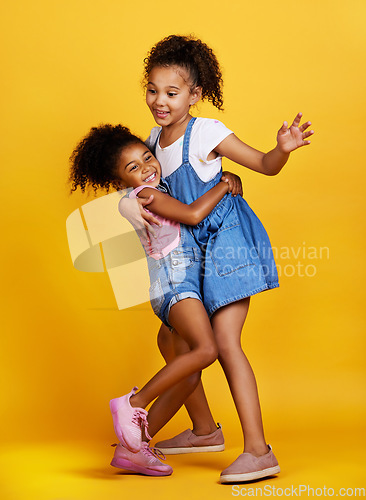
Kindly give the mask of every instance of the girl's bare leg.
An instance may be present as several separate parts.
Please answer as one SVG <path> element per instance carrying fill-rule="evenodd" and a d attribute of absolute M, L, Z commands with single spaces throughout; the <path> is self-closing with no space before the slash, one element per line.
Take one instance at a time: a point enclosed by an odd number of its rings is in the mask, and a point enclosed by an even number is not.
<path fill-rule="evenodd" d="M 195 389 L 200 381 L 201 373 L 198 372 L 185 379 L 158 397 L 150 408 L 148 413 L 149 431 L 150 436 L 153 437 L 175 414 L 181 407 L 190 395 Z M 175 331 L 171 332 L 167 329 L 170 336 L 168 341 L 170 350 L 169 357 L 169 363 L 177 356 L 189 351 L 189 346 Z"/>
<path fill-rule="evenodd" d="M 184 404 L 186 408 L 193 425 L 192 431 L 197 435 L 208 435 L 215 431 L 217 428 L 208 404 L 201 379 L 199 377 L 198 384 L 192 385 L 192 380 L 186 380 L 170 391 L 159 398 L 149 411 L 149 431 L 151 435 L 155 434 L 175 413 Z M 175 331 L 173 333 L 162 323 L 158 336 L 158 345 L 161 353 L 166 363 L 170 363 L 178 354 L 189 347 L 181 339 L 177 340 L 177 335 Z M 155 414 L 171 416 L 161 425 L 157 424 L 155 429 Z M 169 410 L 174 408 L 174 403 L 176 409 L 173 413 Z"/>
<path fill-rule="evenodd" d="M 172 306 L 169 316 L 169 321 L 175 329 L 179 329 L 179 335 L 188 345 L 190 350 L 178 356 L 165 366 L 136 394 L 130 398 L 130 402 L 131 406 L 145 408 L 149 403 L 175 385 L 213 363 L 217 357 L 217 348 L 216 343 L 209 319 L 201 301 L 195 299 L 187 298 Z"/>
<path fill-rule="evenodd" d="M 247 298 L 220 308 L 214 315 L 211 320 L 219 351 L 219 361 L 225 373 L 234 401 L 242 427 L 244 439 L 244 451 L 259 456 L 269 453 L 264 435 L 259 398 L 254 373 L 241 347 L 241 333 L 248 311 L 250 299 Z"/>

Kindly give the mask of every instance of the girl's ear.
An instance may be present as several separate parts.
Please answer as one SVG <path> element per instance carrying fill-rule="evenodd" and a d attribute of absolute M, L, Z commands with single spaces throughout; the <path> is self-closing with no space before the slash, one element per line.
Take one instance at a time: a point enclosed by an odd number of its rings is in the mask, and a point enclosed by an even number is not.
<path fill-rule="evenodd" d="M 202 87 L 198 86 L 194 88 L 191 93 L 191 100 L 190 104 L 191 106 L 194 105 L 201 99 L 202 95 Z"/>
<path fill-rule="evenodd" d="M 120 179 L 122 178 L 117 178 L 115 182 L 116 184 L 116 188 L 117 186 L 119 190 L 122 190 L 127 189 L 127 185 Z"/>

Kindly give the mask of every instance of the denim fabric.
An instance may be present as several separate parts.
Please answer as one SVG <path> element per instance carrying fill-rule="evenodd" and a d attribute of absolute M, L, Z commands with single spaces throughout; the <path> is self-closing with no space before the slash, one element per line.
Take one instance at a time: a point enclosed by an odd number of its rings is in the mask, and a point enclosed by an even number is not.
<path fill-rule="evenodd" d="M 269 238 L 262 224 L 244 199 L 239 196 L 234 198 L 228 193 L 209 215 L 199 225 L 190 227 L 182 225 L 193 238 L 189 240 L 189 247 L 192 251 L 192 239 L 204 258 L 201 267 L 201 277 L 197 278 L 200 284 L 199 292 L 202 297 L 205 308 L 210 316 L 218 309 L 223 306 L 267 289 L 278 287 L 278 276 Z M 189 149 L 190 135 L 196 118 L 191 118 L 186 130 L 183 143 L 183 163 L 178 169 L 164 179 L 172 196 L 185 203 L 189 204 L 205 193 L 220 181 L 221 172 L 211 180 L 207 182 L 201 180 L 189 162 Z M 183 249 L 186 244 L 182 243 Z"/>
<path fill-rule="evenodd" d="M 181 240 L 180 245 L 173 250 L 164 258 L 157 260 L 150 257 L 147 258 L 151 285 L 149 290 L 150 296 L 150 302 L 155 313 L 167 327 L 171 327 L 169 320 L 169 313 L 172 306 L 183 299 L 190 298 L 194 298 L 202 301 L 201 288 L 202 290 L 202 273 L 201 269 L 203 258 L 202 253 L 198 247 L 189 246 L 190 235 L 183 226 L 181 230 Z"/>

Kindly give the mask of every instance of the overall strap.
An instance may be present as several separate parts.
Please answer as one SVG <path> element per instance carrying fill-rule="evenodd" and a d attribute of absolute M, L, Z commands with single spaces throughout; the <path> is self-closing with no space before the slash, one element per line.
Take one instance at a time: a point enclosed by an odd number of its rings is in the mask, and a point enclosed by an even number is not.
<path fill-rule="evenodd" d="M 182 160 L 183 164 L 189 162 L 189 146 L 191 133 L 192 127 L 195 121 L 196 121 L 196 117 L 192 117 L 187 126 L 184 137 L 183 146 Z"/>

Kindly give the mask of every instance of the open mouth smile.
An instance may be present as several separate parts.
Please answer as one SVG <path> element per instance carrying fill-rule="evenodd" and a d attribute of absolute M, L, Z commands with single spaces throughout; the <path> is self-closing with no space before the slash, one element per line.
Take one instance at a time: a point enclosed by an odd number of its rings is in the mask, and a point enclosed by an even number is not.
<path fill-rule="evenodd" d="M 156 172 L 152 173 L 151 175 L 144 179 L 144 182 L 151 182 L 155 180 L 156 176 Z"/>
<path fill-rule="evenodd" d="M 169 112 L 167 111 L 155 110 L 156 115 L 160 118 L 164 118 L 168 116 L 169 114 Z"/>

